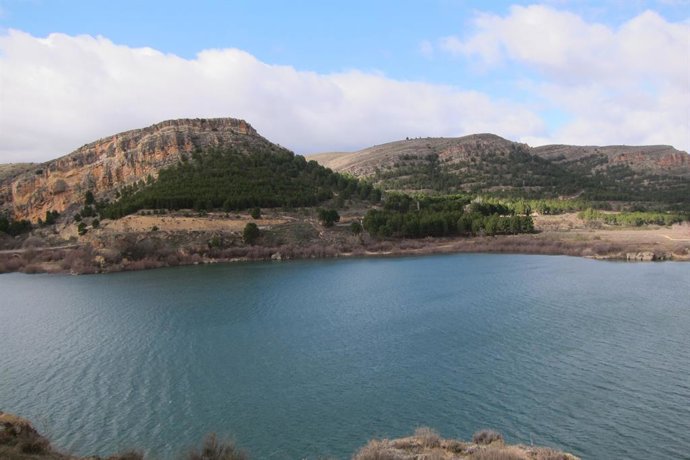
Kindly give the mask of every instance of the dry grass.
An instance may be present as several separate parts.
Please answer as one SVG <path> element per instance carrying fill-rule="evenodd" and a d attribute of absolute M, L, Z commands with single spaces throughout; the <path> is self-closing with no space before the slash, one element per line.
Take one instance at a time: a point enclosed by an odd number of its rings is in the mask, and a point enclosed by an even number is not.
<path fill-rule="evenodd" d="M 215 433 L 211 433 L 204 440 L 201 449 L 197 451 L 191 451 L 188 456 L 188 460 L 247 460 L 248 458 L 247 454 L 243 451 L 237 448 L 233 442 L 229 441 L 222 441 L 218 439 Z"/>
<path fill-rule="evenodd" d="M 418 439 L 422 446 L 422 447 L 430 449 L 440 447 L 441 443 L 441 438 L 437 432 L 428 427 L 418 427 L 414 433 L 414 437 Z"/>
<path fill-rule="evenodd" d="M 483 429 L 473 434 L 472 441 L 477 444 L 482 445 L 487 445 L 491 444 L 495 442 L 502 442 L 503 438 L 501 434 L 493 430 L 487 429 Z"/>
<path fill-rule="evenodd" d="M 488 448 L 479 450 L 472 454 L 469 458 L 473 460 L 530 460 L 530 458 L 523 450 L 513 447 L 503 447 L 499 448 Z"/>
<path fill-rule="evenodd" d="M 256 222 L 260 227 L 273 226 L 288 222 L 288 219 L 280 217 L 272 218 L 253 219 L 247 215 L 229 215 L 221 214 L 210 214 L 205 217 L 188 217 L 177 215 L 129 215 L 117 220 L 107 221 L 104 226 L 106 230 L 117 232 L 149 232 L 153 227 L 157 227 L 159 232 L 191 232 L 198 231 L 211 232 L 215 231 L 236 232 L 241 232 L 248 222 Z"/>
<path fill-rule="evenodd" d="M 415 458 L 413 455 L 406 453 L 400 449 L 393 446 L 390 441 L 385 439 L 383 440 L 371 440 L 354 455 L 353 460 L 411 460 Z"/>

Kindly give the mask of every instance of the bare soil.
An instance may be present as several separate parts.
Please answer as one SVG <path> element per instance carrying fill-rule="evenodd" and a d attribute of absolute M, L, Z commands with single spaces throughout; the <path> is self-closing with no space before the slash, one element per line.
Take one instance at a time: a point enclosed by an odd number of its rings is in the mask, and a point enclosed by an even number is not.
<path fill-rule="evenodd" d="M 222 214 L 210 214 L 204 217 L 192 217 L 161 215 L 134 215 L 126 216 L 118 220 L 104 222 L 103 227 L 106 231 L 123 232 L 148 232 L 155 226 L 161 231 L 170 232 L 211 231 L 242 232 L 247 223 L 254 222 L 260 227 L 270 227 L 282 224 L 294 219 L 287 217 L 275 216 L 267 218 L 254 219 L 249 216 L 232 214 L 226 216 Z"/>

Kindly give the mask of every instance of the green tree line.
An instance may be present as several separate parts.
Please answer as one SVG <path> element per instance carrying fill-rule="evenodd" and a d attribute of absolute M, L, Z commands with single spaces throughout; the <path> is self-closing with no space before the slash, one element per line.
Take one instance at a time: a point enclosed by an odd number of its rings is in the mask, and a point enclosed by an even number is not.
<path fill-rule="evenodd" d="M 32 227 L 31 223 L 27 220 L 15 220 L 10 217 L 4 215 L 0 215 L 0 233 L 4 233 L 9 235 L 14 236 L 30 231 Z"/>
<path fill-rule="evenodd" d="M 229 211 L 255 208 L 296 207 L 308 207 L 317 205 L 338 195 L 344 199 L 356 198 L 376 202 L 381 198 L 381 192 L 370 184 L 332 171 L 287 150 L 274 146 L 260 146 L 247 153 L 232 148 L 218 149 L 194 153 L 191 159 L 184 159 L 178 164 L 160 171 L 158 179 L 140 183 L 120 189 L 118 201 L 103 206 L 99 211 L 103 217 L 118 218 L 142 209 L 193 209 L 199 211 L 221 210 Z"/>
<path fill-rule="evenodd" d="M 690 213 L 654 212 L 634 212 L 606 213 L 589 208 L 579 213 L 578 216 L 585 221 L 596 221 L 605 223 L 610 225 L 629 226 L 639 226 L 652 224 L 668 226 L 688 220 L 690 220 Z"/>
<path fill-rule="evenodd" d="M 480 201 L 472 202 L 469 197 L 458 195 L 416 198 L 403 194 L 394 194 L 386 198 L 383 209 L 376 209 L 368 211 L 363 220 L 364 229 L 374 236 L 381 237 L 396 237 L 411 238 L 455 236 L 514 234 L 534 231 L 533 221 L 529 215 L 520 215 L 506 206 Z"/>

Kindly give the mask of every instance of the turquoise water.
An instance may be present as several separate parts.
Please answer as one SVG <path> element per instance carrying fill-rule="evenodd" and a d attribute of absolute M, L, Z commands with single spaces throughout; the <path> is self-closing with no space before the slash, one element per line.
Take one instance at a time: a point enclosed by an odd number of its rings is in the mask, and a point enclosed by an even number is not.
<path fill-rule="evenodd" d="M 502 432 L 508 441 L 554 446 L 591 459 L 690 459 L 690 263 L 610 263 L 564 257 L 508 255 L 455 255 L 412 258 L 260 263 L 192 267 L 81 277 L 13 274 L 0 276 L 0 409 L 27 416 L 61 448 L 79 454 L 106 454 L 132 447 L 143 448 L 152 458 L 175 458 L 211 431 L 232 436 L 256 458 L 347 458 L 371 437 L 394 437 L 408 434 L 421 425 L 432 426 L 447 437 L 469 438 L 475 430 L 489 426 Z"/>

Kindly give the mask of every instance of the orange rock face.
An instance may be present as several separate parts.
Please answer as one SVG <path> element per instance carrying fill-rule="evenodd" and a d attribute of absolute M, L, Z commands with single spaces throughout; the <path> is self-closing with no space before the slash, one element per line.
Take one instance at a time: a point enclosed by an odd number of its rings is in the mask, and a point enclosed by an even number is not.
<path fill-rule="evenodd" d="M 64 212 L 70 205 L 83 202 L 84 193 L 90 190 L 98 199 L 112 196 L 118 188 L 145 179 L 150 175 L 155 179 L 160 169 L 178 162 L 183 155 L 199 149 L 232 145 L 252 137 L 260 137 L 246 121 L 228 118 L 213 119 L 185 119 L 165 121 L 146 128 L 121 133 L 86 145 L 63 157 L 38 165 L 30 171 L 0 183 L 0 210 L 7 210 L 17 219 L 28 219 L 35 222 L 49 211 Z"/>

